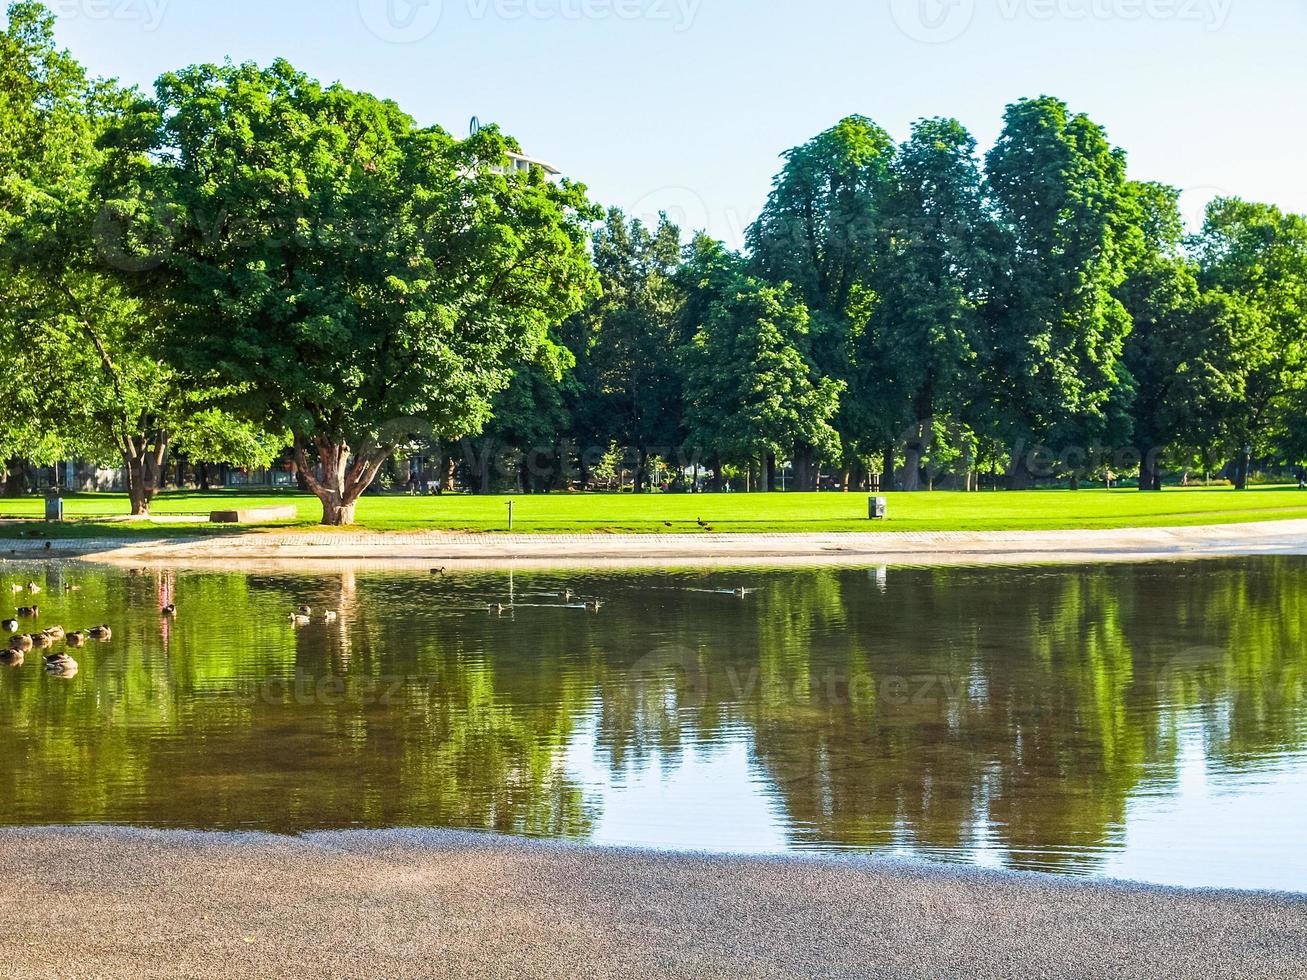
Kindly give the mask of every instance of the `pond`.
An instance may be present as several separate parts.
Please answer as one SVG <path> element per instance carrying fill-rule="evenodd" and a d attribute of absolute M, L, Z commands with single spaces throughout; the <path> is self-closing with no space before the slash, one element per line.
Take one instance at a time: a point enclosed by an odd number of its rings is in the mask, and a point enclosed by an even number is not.
<path fill-rule="evenodd" d="M 0 589 L 34 581 L 42 592 L 15 594 L 14 605 L 40 604 L 39 627 L 111 624 L 113 639 L 74 651 L 76 676 L 47 675 L 39 652 L 0 672 L 0 825 L 102 824 L 291 833 L 337 828 L 454 827 L 608 844 L 750 853 L 853 852 L 1175 884 L 1307 890 L 1307 560 L 1270 559 L 1073 568 L 836 569 L 423 575 L 362 570 L 316 574 L 125 570 L 66 562 L 0 566 Z M 314 609 L 309 625 L 295 626 L 289 616 L 302 603 Z"/>

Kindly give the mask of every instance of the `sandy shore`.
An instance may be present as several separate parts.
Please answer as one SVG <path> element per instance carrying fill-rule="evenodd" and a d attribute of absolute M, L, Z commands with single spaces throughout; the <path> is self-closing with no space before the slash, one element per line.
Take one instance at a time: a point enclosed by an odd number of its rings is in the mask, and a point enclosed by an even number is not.
<path fill-rule="evenodd" d="M 906 532 L 795 534 L 540 535 L 458 534 L 445 532 L 255 531 L 229 536 L 125 543 L 111 539 L 54 542 L 51 550 L 41 541 L 11 542 L 11 557 L 73 557 L 127 565 L 230 566 L 233 562 L 292 568 L 330 563 L 383 564 L 390 567 L 443 565 L 459 568 L 653 566 L 720 566 L 810 564 L 872 565 L 1077 563 L 1307 553 L 1307 520 L 1277 522 L 1145 529 L 1000 532 Z"/>
<path fill-rule="evenodd" d="M 795 861 L 664 855 L 535 844 L 486 836 L 429 832 L 323 834 L 300 838 L 97 830 L 0 830 L 0 974 L 8 978 L 298 977 L 639 978 L 742 978 L 1307 977 L 1307 897 L 1183 891 L 856 860 Z"/>

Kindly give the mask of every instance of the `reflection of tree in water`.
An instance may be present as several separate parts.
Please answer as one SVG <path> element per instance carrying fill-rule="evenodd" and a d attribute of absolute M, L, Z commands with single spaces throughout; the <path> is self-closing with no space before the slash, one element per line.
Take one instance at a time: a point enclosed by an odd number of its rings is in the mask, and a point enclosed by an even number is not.
<path fill-rule="evenodd" d="M 505 595 L 504 579 L 485 575 L 452 581 L 357 572 L 322 576 L 185 574 L 176 583 L 181 614 L 161 639 L 157 579 L 87 570 L 78 593 L 51 595 L 46 621 L 76 625 L 111 620 L 116 640 L 87 651 L 75 681 L 59 684 L 29 670 L 0 674 L 0 721 L 10 740 L 0 760 L 0 822 L 100 821 L 292 830 L 329 826 L 451 825 L 583 837 L 603 804 L 565 770 L 565 753 L 583 729 L 593 733 L 604 763 L 619 777 L 656 761 L 672 769 L 690 745 L 701 760 L 743 738 L 786 814 L 796 844 L 908 845 L 928 850 L 990 846 L 1012 866 L 1070 866 L 1117 838 L 1133 790 L 1173 784 L 1183 741 L 1197 736 L 1213 765 L 1253 768 L 1307 743 L 1303 640 L 1307 566 L 1289 559 L 1259 562 L 1057 570 L 894 570 L 883 591 L 866 571 L 824 569 L 749 575 L 757 590 L 741 601 L 729 594 L 739 575 L 612 576 L 587 583 L 608 601 L 602 614 L 530 606 L 536 578 L 517 577 L 519 607 L 503 618 L 486 615 L 484 603 Z M 339 620 L 294 631 L 286 617 L 299 603 L 339 611 Z"/>

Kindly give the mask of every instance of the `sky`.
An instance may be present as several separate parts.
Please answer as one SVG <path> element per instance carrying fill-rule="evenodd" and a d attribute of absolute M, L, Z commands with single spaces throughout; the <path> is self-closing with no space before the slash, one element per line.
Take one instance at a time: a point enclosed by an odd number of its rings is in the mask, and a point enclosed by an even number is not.
<path fill-rule="evenodd" d="M 1164 181 L 1183 189 L 1186 218 L 1196 224 L 1208 199 L 1227 193 L 1307 213 L 1307 3 L 1300 0 L 782 0 L 46 0 L 58 16 L 60 39 L 93 73 L 148 87 L 161 72 L 195 62 L 288 60 L 311 75 L 393 99 L 420 122 L 465 134 L 471 117 L 498 124 L 531 152 L 587 185 L 594 200 L 650 220 L 664 210 L 686 230 L 703 229 L 735 246 L 763 205 L 784 152 L 853 113 L 869 116 L 901 140 L 918 117 L 942 115 L 962 120 L 986 150 L 999 134 L 1004 106 L 1024 96 L 1056 95 L 1105 126 L 1113 143 L 1128 150 L 1132 178 Z"/>

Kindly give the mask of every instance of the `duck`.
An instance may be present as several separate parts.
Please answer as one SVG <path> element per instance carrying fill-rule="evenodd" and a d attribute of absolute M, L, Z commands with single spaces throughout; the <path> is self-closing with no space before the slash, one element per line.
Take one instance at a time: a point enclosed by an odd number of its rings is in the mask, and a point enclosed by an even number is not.
<path fill-rule="evenodd" d="M 431 569 L 431 575 L 436 576 L 444 577 L 447 573 L 447 568 L 445 567 Z"/>
<path fill-rule="evenodd" d="M 32 594 L 40 594 L 43 590 L 37 583 L 31 582 L 26 587 L 27 591 Z"/>
<path fill-rule="evenodd" d="M 312 608 L 307 605 L 300 605 L 297 610 L 297 615 L 305 617 L 312 617 Z"/>
<path fill-rule="evenodd" d="M 290 614 L 289 619 L 293 626 L 298 627 L 304 627 L 311 624 L 311 620 L 309 616 L 296 613 Z"/>
<path fill-rule="evenodd" d="M 488 607 L 489 614 L 502 616 L 507 611 L 505 606 L 501 603 L 491 603 Z"/>
<path fill-rule="evenodd" d="M 15 668 L 23 666 L 25 662 L 25 652 L 11 649 L 0 652 L 0 664 L 8 667 Z"/>
<path fill-rule="evenodd" d="M 742 599 L 746 597 L 748 593 L 747 589 L 743 587 L 739 587 L 733 590 L 734 596 Z"/>
<path fill-rule="evenodd" d="M 11 650 L 23 652 L 32 650 L 34 645 L 33 637 L 31 635 L 24 634 L 11 637 L 9 646 Z"/>
<path fill-rule="evenodd" d="M 30 607 L 21 607 L 16 611 L 19 618 L 38 618 L 40 613 L 39 607 L 35 606 Z"/>
<path fill-rule="evenodd" d="M 15 594 L 21 593 L 25 591 L 25 587 L 20 584 L 12 584 L 11 587 L 11 592 Z"/>
<path fill-rule="evenodd" d="M 603 605 L 599 600 L 590 600 L 585 602 L 585 607 L 586 611 L 593 614 L 597 614 L 602 609 Z"/>
<path fill-rule="evenodd" d="M 162 615 L 166 617 L 177 617 L 177 606 L 174 604 L 170 604 L 162 608 Z"/>
<path fill-rule="evenodd" d="M 31 639 L 33 647 L 38 650 L 46 650 L 52 648 L 54 644 L 54 639 L 46 633 L 32 634 Z"/>
<path fill-rule="evenodd" d="M 3 630 L 11 633 L 12 634 L 17 632 L 20 624 L 17 619 L 6 619 L 0 626 Z"/>
<path fill-rule="evenodd" d="M 46 656 L 44 660 L 46 670 L 51 673 L 69 676 L 75 675 L 79 668 L 78 663 L 66 653 L 59 653 Z"/>
<path fill-rule="evenodd" d="M 79 592 L 83 589 L 81 586 L 76 584 L 69 583 L 64 586 L 64 592 Z"/>
<path fill-rule="evenodd" d="M 559 598 L 566 603 L 570 602 L 575 597 L 575 593 L 570 589 L 565 589 L 559 594 Z"/>
<path fill-rule="evenodd" d="M 85 646 L 88 638 L 85 632 L 79 631 L 67 635 L 65 639 L 68 647 L 73 648 L 81 648 Z"/>
<path fill-rule="evenodd" d="M 90 628 L 87 632 L 90 638 L 102 641 L 109 641 L 112 637 L 112 630 L 107 624 Z"/>
<path fill-rule="evenodd" d="M 332 610 L 324 611 L 324 621 L 328 623 L 336 622 L 339 617 L 337 612 Z"/>
<path fill-rule="evenodd" d="M 43 632 L 54 640 L 62 640 L 65 638 L 66 634 L 65 628 L 59 625 L 54 625 Z"/>

